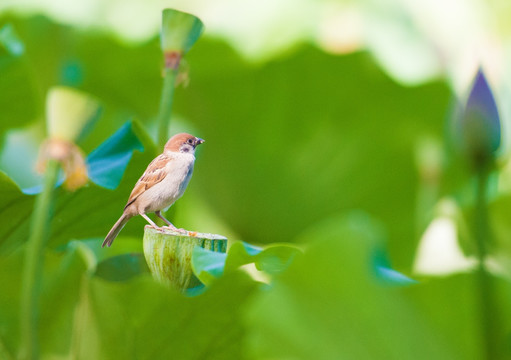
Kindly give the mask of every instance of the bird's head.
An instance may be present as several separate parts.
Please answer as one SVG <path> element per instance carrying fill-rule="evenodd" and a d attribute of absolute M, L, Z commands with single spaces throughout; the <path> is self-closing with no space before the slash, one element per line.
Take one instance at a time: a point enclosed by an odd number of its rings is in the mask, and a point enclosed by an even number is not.
<path fill-rule="evenodd" d="M 205 140 L 186 133 L 180 133 L 171 137 L 168 141 L 165 146 L 165 151 L 175 152 L 188 153 L 194 154 L 196 146 L 197 146 L 205 142 Z"/>

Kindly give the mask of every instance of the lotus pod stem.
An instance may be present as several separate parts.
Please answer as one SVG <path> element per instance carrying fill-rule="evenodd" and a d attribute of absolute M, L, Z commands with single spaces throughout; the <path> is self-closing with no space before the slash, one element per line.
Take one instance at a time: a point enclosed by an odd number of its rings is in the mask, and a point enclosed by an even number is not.
<path fill-rule="evenodd" d="M 162 13 L 161 42 L 161 47 L 164 59 L 164 79 L 163 88 L 160 101 L 160 107 L 158 117 L 158 144 L 161 149 L 168 140 L 169 134 L 168 130 L 171 117 L 174 93 L 180 64 L 183 57 L 190 49 L 199 38 L 204 29 L 202 21 L 194 15 L 172 9 L 164 9 Z"/>
<path fill-rule="evenodd" d="M 169 286 L 183 291 L 200 285 L 202 283 L 193 275 L 191 260 L 194 247 L 198 246 L 207 250 L 225 253 L 227 249 L 227 240 L 224 236 L 212 234 L 192 232 L 182 233 L 176 231 L 164 229 L 158 230 L 150 226 L 146 226 L 144 231 L 143 246 L 145 259 L 152 274 L 155 279 Z"/>

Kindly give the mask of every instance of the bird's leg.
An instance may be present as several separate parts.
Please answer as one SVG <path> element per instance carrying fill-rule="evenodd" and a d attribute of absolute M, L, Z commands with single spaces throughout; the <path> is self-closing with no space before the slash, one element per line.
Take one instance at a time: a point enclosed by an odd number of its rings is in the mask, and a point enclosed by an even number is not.
<path fill-rule="evenodd" d="M 175 227 L 172 223 L 163 216 L 160 211 L 155 211 L 155 214 L 159 217 L 166 223 L 169 225 L 165 227 L 167 227 L 172 230 L 183 233 L 187 233 L 187 231 L 183 229 L 179 229 Z"/>
<path fill-rule="evenodd" d="M 163 220 L 170 228 L 175 229 L 176 229 L 174 225 L 162 215 L 160 211 L 155 211 L 156 216 L 157 216 Z"/>
<path fill-rule="evenodd" d="M 149 223 L 152 226 L 156 229 L 160 229 L 160 227 L 155 224 L 146 214 L 142 213 L 139 214 L 146 219 Z"/>

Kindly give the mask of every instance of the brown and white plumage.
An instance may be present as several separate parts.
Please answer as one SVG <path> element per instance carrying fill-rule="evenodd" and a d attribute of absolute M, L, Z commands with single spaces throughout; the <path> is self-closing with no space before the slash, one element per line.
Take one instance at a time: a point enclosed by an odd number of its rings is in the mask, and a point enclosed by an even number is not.
<path fill-rule="evenodd" d="M 131 193 L 122 215 L 107 235 L 102 246 L 110 246 L 113 241 L 130 218 L 139 215 L 143 216 L 152 226 L 158 227 L 145 213 L 153 212 L 165 221 L 171 228 L 175 228 L 171 223 L 160 214 L 160 211 L 172 205 L 175 201 L 181 197 L 185 190 L 192 175 L 195 158 L 194 154 L 196 146 L 203 143 L 204 140 L 185 133 L 180 133 L 172 137 L 165 146 L 163 153 L 158 156 L 150 163 L 145 171 L 135 185 Z"/>
<path fill-rule="evenodd" d="M 141 177 L 137 182 L 134 187 L 131 193 L 127 203 L 124 209 L 131 205 L 138 197 L 153 186 L 159 183 L 165 178 L 166 174 L 165 169 L 166 165 L 171 158 L 164 154 L 160 154 L 149 164 L 146 170 Z"/>

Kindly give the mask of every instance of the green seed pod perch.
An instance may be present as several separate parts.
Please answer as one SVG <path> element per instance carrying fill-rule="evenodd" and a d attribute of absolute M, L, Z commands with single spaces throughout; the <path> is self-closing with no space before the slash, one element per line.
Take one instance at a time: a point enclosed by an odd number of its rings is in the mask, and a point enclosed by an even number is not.
<path fill-rule="evenodd" d="M 182 56 L 187 53 L 199 38 L 204 29 L 204 26 L 201 20 L 193 15 L 172 9 L 164 9 L 162 14 L 161 46 L 165 59 L 165 68 L 177 69 Z"/>
<path fill-rule="evenodd" d="M 182 291 L 202 284 L 193 274 L 191 262 L 192 254 L 194 247 L 198 246 L 207 250 L 225 253 L 227 249 L 227 238 L 220 235 L 193 232 L 183 233 L 165 229 L 161 230 L 157 230 L 150 226 L 145 227 L 143 242 L 144 255 L 149 268 L 154 278 L 167 285 L 178 289 Z"/>

